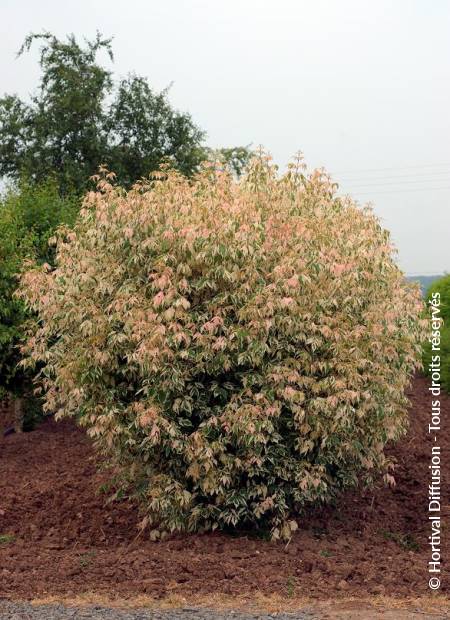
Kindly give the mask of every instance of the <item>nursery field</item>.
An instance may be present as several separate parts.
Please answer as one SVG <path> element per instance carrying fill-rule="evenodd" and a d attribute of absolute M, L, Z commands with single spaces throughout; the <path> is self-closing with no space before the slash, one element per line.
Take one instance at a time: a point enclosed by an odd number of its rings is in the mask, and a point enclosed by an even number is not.
<path fill-rule="evenodd" d="M 224 534 L 176 535 L 160 542 L 152 542 L 137 532 L 138 513 L 127 501 L 109 503 L 102 487 L 104 474 L 98 470 L 94 453 L 86 436 L 70 422 L 45 421 L 35 432 L 9 436 L 0 440 L 0 478 L 2 482 L 2 496 L 0 500 L 0 597 L 22 600 L 87 597 L 133 599 L 143 596 L 160 603 L 186 600 L 203 603 L 232 599 L 235 605 L 248 599 L 283 601 L 286 607 L 300 601 L 381 597 L 400 599 L 430 597 L 427 577 L 428 547 L 427 496 L 430 450 L 427 428 L 430 402 L 426 379 L 417 376 L 409 393 L 411 426 L 407 438 L 387 451 L 397 459 L 396 488 L 389 488 L 380 483 L 374 490 L 347 492 L 336 505 L 323 508 L 306 516 L 289 544 L 255 539 L 248 535 L 232 537 Z M 443 472 L 449 469 L 450 435 L 442 433 Z M 442 396 L 442 419 L 450 414 L 450 397 Z M 440 597 L 446 594 L 444 581 Z M 442 491 L 447 498 L 448 487 Z"/>

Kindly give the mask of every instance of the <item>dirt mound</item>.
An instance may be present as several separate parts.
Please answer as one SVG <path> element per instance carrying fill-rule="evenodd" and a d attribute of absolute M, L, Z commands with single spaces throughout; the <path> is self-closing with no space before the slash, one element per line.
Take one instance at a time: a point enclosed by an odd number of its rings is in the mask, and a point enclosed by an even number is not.
<path fill-rule="evenodd" d="M 408 436 L 399 444 L 390 448 L 398 463 L 395 473 L 396 488 L 388 488 L 380 484 L 373 490 L 347 493 L 333 506 L 328 506 L 305 517 L 299 531 L 288 545 L 253 539 L 249 536 L 231 537 L 221 534 L 175 536 L 162 542 L 151 542 L 137 532 L 138 513 L 135 507 L 126 502 L 107 503 L 107 496 L 101 489 L 106 477 L 97 469 L 96 458 L 87 437 L 71 423 L 47 420 L 37 431 L 0 438 L 0 597 L 21 598 L 63 594 L 67 596 L 93 591 L 129 597 L 144 594 L 161 598 L 180 593 L 188 595 L 241 594 L 281 595 L 287 597 L 332 598 L 378 594 L 401 597 L 426 595 L 428 591 L 429 529 L 427 506 L 431 444 L 427 429 L 430 412 L 430 401 L 426 379 L 418 377 L 411 391 L 411 426 Z M 441 432 L 442 472 L 449 472 L 450 436 Z M 450 413 L 450 397 L 442 398 L 442 420 Z"/>

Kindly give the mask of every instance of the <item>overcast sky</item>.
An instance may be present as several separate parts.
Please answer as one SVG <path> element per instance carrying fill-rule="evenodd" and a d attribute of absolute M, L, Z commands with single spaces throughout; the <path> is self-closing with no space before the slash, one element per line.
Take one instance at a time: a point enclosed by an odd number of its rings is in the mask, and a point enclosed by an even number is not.
<path fill-rule="evenodd" d="M 201 0 L 130 0 L 126 2 L 95 0 L 0 0 L 1 91 L 26 96 L 38 85 L 37 50 L 15 61 L 15 54 L 27 33 L 46 29 L 61 37 L 70 32 L 92 38 L 97 30 L 114 37 L 115 71 L 119 77 L 133 71 L 147 77 L 156 90 L 173 83 L 169 96 L 175 107 L 191 113 L 196 123 L 207 131 L 210 146 L 264 145 L 283 166 L 297 150 L 302 150 L 310 167 L 325 166 L 349 193 L 362 202 L 371 201 L 399 249 L 399 263 L 407 273 L 440 273 L 450 268 L 450 0 L 231 0 L 220 2 Z"/>

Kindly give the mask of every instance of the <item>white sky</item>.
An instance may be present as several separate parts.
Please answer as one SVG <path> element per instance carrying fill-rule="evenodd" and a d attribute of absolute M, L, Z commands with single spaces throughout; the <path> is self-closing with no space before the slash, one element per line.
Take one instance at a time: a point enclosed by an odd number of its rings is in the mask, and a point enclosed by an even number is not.
<path fill-rule="evenodd" d="M 283 166 L 297 150 L 302 150 L 310 166 L 323 166 L 333 172 L 343 188 L 361 201 L 372 201 L 385 226 L 390 229 L 399 251 L 400 264 L 407 273 L 439 273 L 450 269 L 450 0 L 240 0 L 217 2 L 202 0 L 127 1 L 79 0 L 2 0 L 0 6 L 0 79 L 0 94 L 15 92 L 24 97 L 38 85 L 37 50 L 15 61 L 15 54 L 27 33 L 46 29 L 61 37 L 70 32 L 91 38 L 97 29 L 114 39 L 115 71 L 119 77 L 133 71 L 147 77 L 154 88 L 160 90 L 173 81 L 170 98 L 175 107 L 191 113 L 195 122 L 207 132 L 210 146 L 264 145 Z"/>

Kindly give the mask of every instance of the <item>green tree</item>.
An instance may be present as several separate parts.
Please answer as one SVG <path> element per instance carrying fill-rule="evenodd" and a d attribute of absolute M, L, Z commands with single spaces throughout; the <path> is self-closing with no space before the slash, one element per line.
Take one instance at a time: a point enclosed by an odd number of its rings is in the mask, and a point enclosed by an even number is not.
<path fill-rule="evenodd" d="M 190 175 L 205 157 L 201 142 L 205 134 L 194 125 L 189 115 L 181 113 L 172 109 L 167 98 L 167 89 L 157 94 L 152 90 L 145 78 L 133 74 L 118 83 L 115 98 L 109 110 L 105 124 L 108 137 L 107 157 L 105 161 L 123 183 L 128 186 L 138 179 L 148 175 L 152 171 L 157 169 L 162 160 L 168 160 L 184 174 Z"/>
<path fill-rule="evenodd" d="M 28 382 L 28 377 L 16 366 L 19 359 L 18 345 L 22 339 L 25 321 L 27 317 L 23 304 L 14 294 L 17 287 L 17 281 L 24 259 L 32 258 L 39 263 L 54 263 L 54 250 L 47 242 L 59 224 L 73 225 L 78 209 L 78 201 L 72 197 L 60 197 L 57 184 L 54 180 L 47 180 L 38 185 L 27 182 L 21 182 L 18 187 L 8 189 L 0 199 L 0 401 L 6 393 L 22 394 Z"/>
<path fill-rule="evenodd" d="M 95 170 L 104 155 L 107 144 L 107 136 L 104 130 L 104 100 L 113 87 L 111 73 L 95 60 L 100 50 L 105 50 L 112 59 L 111 40 L 102 38 L 98 33 L 95 40 L 86 42 L 85 48 L 80 47 L 72 34 L 65 43 L 49 33 L 28 35 L 18 54 L 29 50 L 35 40 L 42 41 L 39 63 L 42 73 L 38 91 L 27 104 L 16 96 L 6 95 L 0 102 L 0 173 L 15 180 L 24 176 L 39 183 L 55 173 L 61 191 L 82 190 L 86 181 Z"/>
<path fill-rule="evenodd" d="M 100 63 L 98 56 L 103 51 L 113 60 L 111 40 L 98 34 L 95 39 L 80 45 L 72 34 L 63 42 L 50 33 L 28 35 L 19 52 L 19 56 L 30 49 L 35 40 L 41 42 L 39 65 L 42 71 L 38 90 L 27 103 L 15 95 L 6 95 L 0 99 L 0 175 L 16 180 L 24 176 L 38 183 L 55 174 L 60 193 L 83 192 L 91 175 L 95 173 L 100 164 L 105 163 L 118 173 L 119 180 L 126 185 L 151 172 L 164 159 L 169 159 L 176 168 L 188 175 L 193 172 L 204 157 L 202 142 L 204 134 L 193 122 L 190 116 L 173 110 L 169 103 L 166 90 L 156 94 L 150 87 L 146 79 L 133 75 L 115 84 L 110 70 Z"/>

